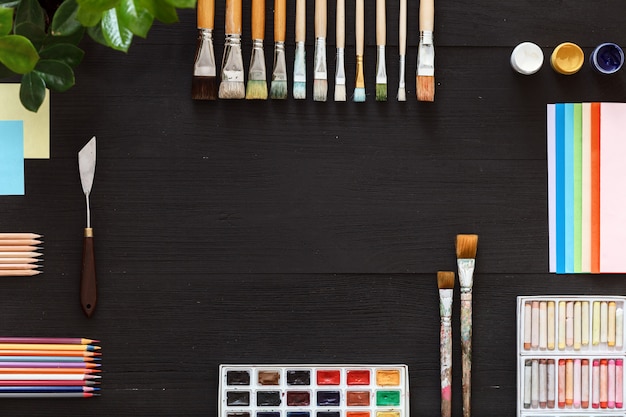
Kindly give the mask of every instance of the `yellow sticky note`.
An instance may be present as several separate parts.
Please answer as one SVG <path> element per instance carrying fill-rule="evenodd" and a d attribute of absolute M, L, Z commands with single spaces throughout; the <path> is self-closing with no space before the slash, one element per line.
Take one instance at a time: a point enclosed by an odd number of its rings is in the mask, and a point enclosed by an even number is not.
<path fill-rule="evenodd" d="M 50 159 L 50 95 L 49 90 L 46 90 L 46 96 L 42 104 L 37 113 L 32 112 L 24 108 L 20 101 L 19 96 L 20 84 L 12 83 L 0 83 L 0 120 L 23 120 L 24 144 L 24 158 L 29 159 Z"/>

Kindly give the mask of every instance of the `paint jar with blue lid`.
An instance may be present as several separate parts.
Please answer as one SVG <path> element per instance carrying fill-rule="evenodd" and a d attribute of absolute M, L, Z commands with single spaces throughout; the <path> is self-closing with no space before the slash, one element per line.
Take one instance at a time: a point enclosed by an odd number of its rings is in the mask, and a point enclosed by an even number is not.
<path fill-rule="evenodd" d="M 615 73 L 621 69 L 624 63 L 624 52 L 616 43 L 602 43 L 595 48 L 590 57 L 591 66 L 598 72 L 602 74 L 611 74 Z"/>

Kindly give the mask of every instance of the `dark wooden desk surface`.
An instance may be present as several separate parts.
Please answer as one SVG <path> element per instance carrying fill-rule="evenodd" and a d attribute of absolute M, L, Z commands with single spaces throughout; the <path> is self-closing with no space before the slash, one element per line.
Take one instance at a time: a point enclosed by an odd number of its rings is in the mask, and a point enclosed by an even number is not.
<path fill-rule="evenodd" d="M 31 231 L 45 234 L 45 275 L 30 279 L 2 279 L 3 336 L 83 336 L 103 340 L 103 397 L 93 400 L 6 400 L 0 409 L 14 416 L 215 416 L 219 363 L 407 363 L 410 370 L 412 416 L 437 416 L 439 409 L 437 270 L 456 270 L 454 240 L 456 233 L 480 234 L 474 290 L 474 344 L 473 409 L 476 416 L 513 416 L 516 404 L 515 304 L 517 295 L 562 294 L 624 294 L 625 276 L 556 276 L 548 274 L 547 186 L 544 106 L 551 101 L 626 101 L 626 70 L 612 77 L 594 75 L 587 62 L 578 74 L 567 77 L 552 72 L 547 59 L 556 44 L 570 40 L 582 46 L 587 56 L 596 45 L 607 40 L 626 46 L 623 1 L 453 1 L 436 3 L 436 103 L 419 103 L 414 100 L 418 1 L 409 3 L 408 102 L 394 101 L 397 82 L 397 0 L 388 0 L 388 43 L 389 103 L 374 102 L 374 0 L 366 4 L 366 103 L 238 101 L 195 102 L 190 99 L 191 72 L 196 38 L 195 11 L 183 11 L 180 24 L 155 26 L 147 40 L 138 40 L 126 56 L 86 41 L 87 55 L 77 74 L 77 86 L 65 94 L 51 94 L 51 160 L 26 160 L 26 197 L 0 197 L 2 231 Z M 98 136 L 98 160 L 92 200 L 100 299 L 94 318 L 85 319 L 78 304 L 78 282 L 85 208 L 78 175 L 76 153 L 92 135 Z M 547 60 L 539 73 L 528 78 L 514 73 L 508 63 L 512 47 L 527 39 L 542 46 Z M 354 81 L 354 2 L 347 2 L 347 67 L 349 92 Z M 460 347 L 455 337 L 453 415 L 461 416 Z M 334 1 L 329 1 L 329 67 L 334 72 Z M 217 4 L 216 55 L 222 54 L 224 6 Z M 313 1 L 308 2 L 307 56 L 313 57 Z M 249 61 L 249 9 L 244 7 L 244 60 Z M 266 62 L 271 69 L 272 19 L 267 15 Z M 289 3 L 288 39 L 293 40 L 293 2 Z M 293 66 L 293 41 L 288 42 L 288 71 Z M 459 334 L 458 301 L 454 311 L 454 333 Z"/>

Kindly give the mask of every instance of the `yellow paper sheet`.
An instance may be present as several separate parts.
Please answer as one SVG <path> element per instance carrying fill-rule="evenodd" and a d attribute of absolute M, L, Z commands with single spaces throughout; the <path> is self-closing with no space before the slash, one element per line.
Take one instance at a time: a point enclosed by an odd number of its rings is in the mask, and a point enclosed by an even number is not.
<path fill-rule="evenodd" d="M 15 83 L 0 83 L 0 120 L 22 120 L 24 132 L 24 158 L 29 159 L 50 159 L 50 95 L 48 90 L 46 90 L 46 96 L 42 104 L 37 113 L 32 112 L 24 108 L 19 99 L 19 93 L 20 85 Z"/>

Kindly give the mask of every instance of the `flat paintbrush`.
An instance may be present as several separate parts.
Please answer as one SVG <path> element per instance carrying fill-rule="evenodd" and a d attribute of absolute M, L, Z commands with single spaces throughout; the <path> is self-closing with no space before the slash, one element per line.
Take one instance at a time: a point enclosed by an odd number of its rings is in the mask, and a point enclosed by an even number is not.
<path fill-rule="evenodd" d="M 242 19 L 242 0 L 226 0 L 225 23 L 225 47 L 222 61 L 221 82 L 219 88 L 219 98 L 224 99 L 241 99 L 245 98 L 244 68 L 241 47 Z"/>
<path fill-rule="evenodd" d="M 376 36 L 377 52 L 376 75 L 376 101 L 387 101 L 387 84 L 386 61 L 385 53 L 386 43 L 386 0 L 376 0 Z"/>
<path fill-rule="evenodd" d="M 472 234 L 458 234 L 455 242 L 458 271 L 460 284 L 461 312 L 461 332 L 462 354 L 462 383 L 463 405 L 463 417 L 471 417 L 471 377 L 472 355 L 472 298 L 473 276 L 475 265 L 475 260 L 477 249 L 478 235 Z"/>
<path fill-rule="evenodd" d="M 266 69 L 264 49 L 263 45 L 265 34 L 265 0 L 252 0 L 252 16 L 251 20 L 252 42 L 252 52 L 249 69 L 246 93 L 246 99 L 259 99 L 263 100 L 267 99 L 268 94 L 266 76 Z"/>
<path fill-rule="evenodd" d="M 441 391 L 441 417 L 451 417 L 451 412 L 452 371 L 452 337 L 451 324 L 452 306 L 455 276 L 453 271 L 439 271 L 437 274 L 437 280 L 439 292 L 440 308 L 440 369 Z"/>
<path fill-rule="evenodd" d="M 315 0 L 315 18 L 314 22 L 315 36 L 314 65 L 314 73 L 313 96 L 313 101 L 327 101 L 327 95 L 328 86 L 327 77 L 326 46 L 327 24 L 327 0 Z"/>
<path fill-rule="evenodd" d="M 216 74 L 216 63 L 214 54 L 213 41 L 214 17 L 215 13 L 214 6 L 214 0 L 198 0 L 197 11 L 197 18 L 198 36 L 196 53 L 194 63 L 194 71 L 192 81 L 192 99 L 205 100 L 216 100 L 217 96 L 218 84 Z"/>
<path fill-rule="evenodd" d="M 366 99 L 365 87 L 364 70 L 363 66 L 364 64 L 364 6 L 364 0 L 356 0 L 355 15 L 355 26 L 356 48 L 356 74 L 355 87 L 353 99 L 354 102 L 364 102 Z"/>
<path fill-rule="evenodd" d="M 405 76 L 406 45 L 407 19 L 407 0 L 400 0 L 399 23 L 399 84 L 397 96 L 397 101 L 406 101 Z"/>
<path fill-rule="evenodd" d="M 420 35 L 418 51 L 416 78 L 416 93 L 418 101 L 434 101 L 434 93 L 435 87 L 434 82 L 434 49 L 433 40 L 434 18 L 434 0 L 420 0 L 419 13 L 419 19 Z"/>
<path fill-rule="evenodd" d="M 295 39 L 296 43 L 295 48 L 294 71 L 294 78 L 293 95 L 294 99 L 306 99 L 306 73 L 305 50 L 306 28 L 306 0 L 296 0 L 296 11 L 295 34 Z"/>
<path fill-rule="evenodd" d="M 335 82 L 334 101 L 346 101 L 346 81 L 344 57 L 345 53 L 345 0 L 336 0 L 336 63 Z"/>
<path fill-rule="evenodd" d="M 274 54 L 272 78 L 270 89 L 270 99 L 286 99 L 288 94 L 287 79 L 287 72 L 285 52 L 286 18 L 286 0 L 275 0 L 274 5 Z"/>

